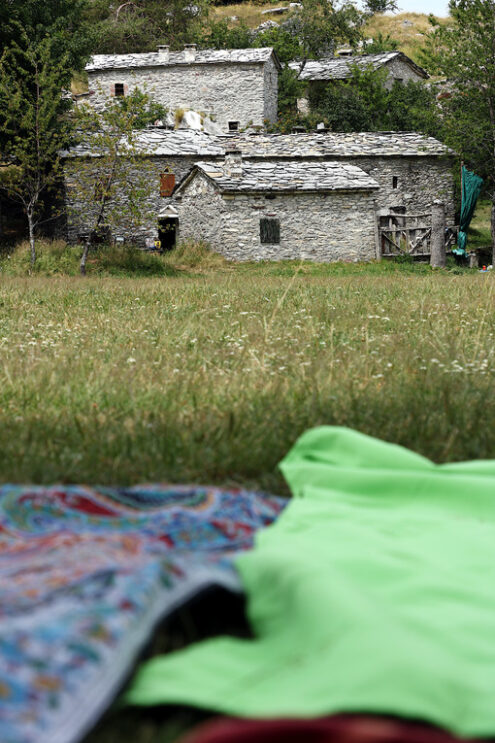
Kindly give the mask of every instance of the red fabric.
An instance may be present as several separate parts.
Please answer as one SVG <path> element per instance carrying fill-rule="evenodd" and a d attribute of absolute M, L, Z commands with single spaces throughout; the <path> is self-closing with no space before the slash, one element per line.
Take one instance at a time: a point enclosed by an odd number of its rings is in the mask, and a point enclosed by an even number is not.
<path fill-rule="evenodd" d="M 292 719 L 262 720 L 253 720 L 230 718 L 216 718 L 201 725 L 181 739 L 179 743 L 459 743 L 460 739 L 438 728 L 424 724 L 396 719 L 359 715 L 340 715 L 331 717 L 310 720 Z"/>

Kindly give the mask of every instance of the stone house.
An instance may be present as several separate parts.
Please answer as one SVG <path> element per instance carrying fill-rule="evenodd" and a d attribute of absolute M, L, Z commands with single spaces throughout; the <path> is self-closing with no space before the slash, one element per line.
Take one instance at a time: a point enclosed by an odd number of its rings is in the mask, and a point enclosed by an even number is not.
<path fill-rule="evenodd" d="M 216 250 L 229 259 L 242 260 L 283 259 L 308 259 L 322 262 L 336 260 L 368 260 L 378 257 L 375 196 L 379 185 L 358 166 L 328 161 L 301 162 L 292 160 L 244 162 L 239 151 L 228 151 L 223 162 L 198 162 L 175 192 L 175 197 L 180 239 L 201 239 L 215 246 Z"/>
<path fill-rule="evenodd" d="M 375 219 L 381 214 L 391 212 L 412 214 L 430 211 L 433 200 L 440 199 L 446 204 L 447 224 L 454 225 L 454 208 L 452 167 L 453 153 L 436 139 L 414 133 L 390 132 L 284 134 L 247 133 L 213 136 L 200 132 L 181 130 L 174 131 L 158 129 L 139 133 L 139 148 L 151 180 L 151 187 L 146 206 L 150 219 L 136 231 L 130 227 L 119 232 L 120 237 L 143 245 L 157 236 L 157 228 L 170 248 L 175 234 L 205 238 L 210 226 L 200 227 L 198 220 L 189 219 L 189 213 L 177 204 L 171 192 L 182 193 L 181 186 L 198 162 L 215 166 L 223 161 L 226 150 L 238 149 L 242 155 L 244 168 L 247 174 L 256 165 L 258 175 L 266 169 L 278 177 L 285 167 L 291 175 L 296 169 L 318 178 L 321 168 L 338 168 L 353 166 L 368 175 L 372 184 Z M 84 220 L 91 212 L 91 205 L 75 201 L 74 190 L 71 186 L 77 176 L 78 158 L 93 162 L 97 181 L 98 159 L 88 142 L 65 153 L 64 165 L 68 211 L 68 238 L 75 242 L 84 231 Z M 334 191 L 330 200 L 327 192 L 310 198 L 303 188 L 304 193 L 298 195 L 298 204 L 314 202 L 333 206 L 350 198 Z M 234 204 L 242 209 L 247 197 L 246 192 L 238 187 L 235 198 L 216 199 L 215 203 L 222 204 L 222 214 Z M 277 249 L 269 249 L 272 256 L 285 254 L 287 248 L 280 243 Z M 354 212 L 344 209 L 344 214 L 359 222 L 360 208 Z M 219 233 L 213 230 L 212 246 L 216 249 L 220 246 Z M 288 203 L 288 195 L 275 193 L 276 197 Z M 355 247 L 349 247 L 349 258 L 355 255 Z M 80 216 L 77 224 L 72 216 L 75 212 Z M 122 199 L 122 214 L 127 210 Z M 262 249 L 267 256 L 268 247 Z"/>
<path fill-rule="evenodd" d="M 299 78 L 306 82 L 306 95 L 298 100 L 298 109 L 305 114 L 309 108 L 308 98 L 311 90 L 326 85 L 332 81 L 341 81 L 351 77 L 353 67 L 356 66 L 360 69 L 385 70 L 387 74 L 384 86 L 390 89 L 395 82 L 407 83 L 409 81 L 418 82 L 429 78 L 428 73 L 402 52 L 396 51 L 365 55 L 348 55 L 307 61 L 300 72 Z M 302 64 L 293 61 L 289 66 L 298 73 Z"/>
<path fill-rule="evenodd" d="M 454 153 L 435 138 L 412 132 L 357 132 L 349 133 L 335 132 L 286 134 L 243 133 L 214 137 L 215 141 L 224 149 L 233 148 L 241 150 L 244 159 L 251 161 L 265 160 L 334 161 L 344 164 L 352 164 L 362 169 L 378 183 L 379 187 L 376 197 L 377 209 L 386 211 L 393 210 L 403 213 L 427 212 L 436 198 L 445 202 L 447 223 L 454 224 L 455 213 L 453 172 Z"/>
<path fill-rule="evenodd" d="M 131 54 L 95 55 L 86 67 L 90 92 L 86 99 L 96 107 L 102 107 L 109 96 L 125 96 L 134 88 L 145 89 L 159 103 L 171 111 L 190 108 L 209 116 L 225 131 L 233 131 L 250 125 L 263 126 L 265 120 L 275 123 L 277 116 L 278 82 L 279 62 L 272 48 L 220 50 L 197 50 L 195 44 L 189 44 L 180 52 L 171 52 L 168 46 L 160 46 L 157 52 Z"/>

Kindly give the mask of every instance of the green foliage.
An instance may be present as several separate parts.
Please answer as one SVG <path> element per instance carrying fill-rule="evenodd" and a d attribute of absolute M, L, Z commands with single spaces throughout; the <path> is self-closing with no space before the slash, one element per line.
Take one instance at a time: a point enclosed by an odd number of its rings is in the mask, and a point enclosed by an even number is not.
<path fill-rule="evenodd" d="M 144 129 L 158 120 L 163 120 L 167 113 L 167 109 L 160 104 L 156 103 L 145 91 L 140 88 L 133 88 L 129 94 L 123 97 L 116 98 L 107 108 L 105 115 L 111 117 L 117 127 L 121 125 L 119 122 L 126 121 L 125 128 L 130 124 L 134 130 L 139 130 Z M 102 123 L 97 116 L 96 123 Z"/>
<path fill-rule="evenodd" d="M 299 79 L 297 72 L 288 67 L 284 67 L 279 75 L 278 82 L 278 109 L 279 119 L 283 119 L 288 116 L 292 116 L 297 115 L 297 99 L 302 96 L 305 88 L 304 82 Z"/>
<path fill-rule="evenodd" d="M 8 166 L 0 168 L 0 190 L 21 205 L 27 217 L 31 246 L 31 260 L 34 265 L 36 257 L 34 230 L 45 213 L 45 201 L 56 186 L 60 173 L 59 151 L 68 141 L 73 126 L 67 114 L 70 103 L 62 98 L 61 82 L 65 79 L 69 62 L 68 54 L 59 58 L 59 46 L 56 39 L 45 37 L 32 42 L 21 28 L 19 43 L 13 42 L 4 52 L 0 60 L 0 139 L 3 162 Z"/>
<path fill-rule="evenodd" d="M 68 157 L 65 164 L 68 215 L 72 224 L 81 234 L 89 229 L 86 239 L 86 246 L 81 261 L 81 273 L 85 274 L 85 267 L 91 239 L 107 231 L 135 231 L 152 217 L 148 203 L 149 197 L 156 187 L 153 163 L 148 159 L 141 157 L 138 126 L 143 126 L 164 114 L 164 110 L 154 104 L 149 96 L 143 91 L 134 91 L 127 97 L 110 100 L 102 111 L 96 111 L 91 105 L 81 105 L 76 111 L 75 119 L 80 140 L 91 153 L 92 157 Z"/>
<path fill-rule="evenodd" d="M 226 20 L 213 21 L 205 25 L 198 38 L 198 42 L 203 48 L 226 49 L 248 48 L 252 46 L 252 35 L 248 26 L 242 23 L 232 27 L 228 24 Z"/>
<path fill-rule="evenodd" d="M 325 121 L 333 131 L 417 131 L 438 136 L 439 118 L 434 93 L 421 82 L 408 81 L 407 85 L 395 81 L 390 91 L 385 86 L 387 75 L 386 70 L 360 69 L 355 65 L 348 80 L 331 82 L 325 86 L 313 87 L 310 93 L 310 104 L 312 112 Z"/>
<path fill-rule="evenodd" d="M 495 45 L 495 0 L 452 0 L 449 5 L 453 22 L 447 26 L 433 25 L 424 50 L 423 61 L 431 72 L 447 76 L 451 95 L 442 100 L 442 126 L 446 142 L 456 150 L 469 167 L 485 179 L 485 192 L 492 200 L 492 247 L 495 260 L 495 56 L 493 52 Z"/>
<path fill-rule="evenodd" d="M 372 40 L 364 43 L 362 48 L 363 54 L 374 54 L 398 50 L 399 42 L 388 34 L 384 35 L 381 31 Z"/>
<path fill-rule="evenodd" d="M 183 0 L 130 0 L 122 3 L 109 0 L 94 0 L 87 10 L 86 17 L 95 30 L 95 39 L 94 51 L 98 53 L 119 53 L 155 51 L 158 44 L 166 43 L 175 49 L 180 48 L 185 43 L 197 40 L 202 34 L 202 28 L 208 13 L 208 0 L 195 0 L 189 4 Z"/>
<path fill-rule="evenodd" d="M 299 57 L 302 51 L 299 38 L 289 29 L 280 26 L 264 30 L 255 36 L 254 46 L 259 47 L 273 47 L 281 63 L 285 64 Z"/>
<path fill-rule="evenodd" d="M 27 38 L 28 44 L 37 46 L 46 39 L 50 39 L 50 54 L 53 59 L 65 59 L 66 67 L 61 76 L 61 86 L 70 86 L 72 70 L 82 69 L 91 52 L 91 30 L 83 21 L 84 12 L 88 6 L 88 0 L 30 0 L 14 1 L 4 0 L 0 5 L 0 53 L 13 45 L 22 45 Z M 26 57 L 21 54 L 18 59 L 20 64 L 26 64 Z M 23 49 L 26 53 L 29 49 L 24 45 Z"/>

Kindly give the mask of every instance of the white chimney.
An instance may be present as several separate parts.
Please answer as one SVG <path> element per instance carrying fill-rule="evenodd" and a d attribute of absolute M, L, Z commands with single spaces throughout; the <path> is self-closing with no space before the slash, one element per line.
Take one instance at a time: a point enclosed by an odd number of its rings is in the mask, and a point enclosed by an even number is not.
<path fill-rule="evenodd" d="M 239 178 L 243 175 L 242 154 L 240 150 L 229 150 L 225 152 L 225 159 L 224 170 L 226 175 L 232 178 Z"/>
<path fill-rule="evenodd" d="M 160 62 L 167 62 L 169 61 L 169 57 L 170 47 L 169 45 L 159 45 L 158 48 L 158 57 Z"/>
<path fill-rule="evenodd" d="M 184 58 L 186 62 L 192 62 L 195 60 L 196 56 L 196 44 L 186 44 L 184 47 Z"/>

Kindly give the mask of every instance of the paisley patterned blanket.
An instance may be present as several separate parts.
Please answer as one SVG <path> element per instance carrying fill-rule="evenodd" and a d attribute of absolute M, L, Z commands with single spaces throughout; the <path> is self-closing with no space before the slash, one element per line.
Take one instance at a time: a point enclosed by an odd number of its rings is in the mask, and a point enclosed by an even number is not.
<path fill-rule="evenodd" d="M 74 743 L 82 738 L 110 704 L 138 658 L 156 623 L 204 588 L 215 585 L 241 590 L 232 560 L 236 553 L 250 547 L 256 530 L 271 523 L 283 508 L 285 500 L 252 492 L 191 487 L 149 486 L 126 489 L 92 489 L 83 486 L 31 487 L 0 485 L 0 742 L 5 743 Z"/>

